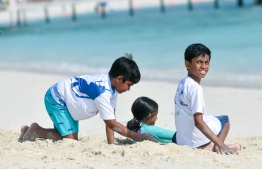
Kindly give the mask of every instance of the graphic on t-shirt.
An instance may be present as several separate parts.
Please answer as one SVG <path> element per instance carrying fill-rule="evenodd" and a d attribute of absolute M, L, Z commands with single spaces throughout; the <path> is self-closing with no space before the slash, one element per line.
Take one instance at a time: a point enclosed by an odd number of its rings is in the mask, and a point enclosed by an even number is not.
<path fill-rule="evenodd" d="M 183 102 L 184 101 L 178 100 L 180 101 L 180 105 L 185 106 L 189 106 Z"/>
<path fill-rule="evenodd" d="M 99 81 L 95 83 L 94 82 L 88 83 L 85 79 L 77 77 L 72 78 L 71 87 L 73 91 L 76 95 L 77 97 L 82 98 L 86 98 L 94 100 L 100 95 L 106 91 L 105 87 L 100 85 L 99 82 Z M 97 83 L 99 84 L 96 84 Z"/>
<path fill-rule="evenodd" d="M 189 106 L 183 102 L 183 101 L 179 99 L 180 105 L 185 106 Z M 183 95 L 184 91 L 182 90 L 179 94 L 179 96 Z"/>

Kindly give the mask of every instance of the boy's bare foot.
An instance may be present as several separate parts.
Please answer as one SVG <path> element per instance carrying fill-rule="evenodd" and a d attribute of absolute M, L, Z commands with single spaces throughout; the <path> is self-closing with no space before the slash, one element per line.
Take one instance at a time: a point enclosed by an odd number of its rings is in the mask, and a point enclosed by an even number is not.
<path fill-rule="evenodd" d="M 242 145 L 238 143 L 234 143 L 236 144 L 229 144 L 228 146 L 231 150 L 238 151 L 242 149 Z"/>
<path fill-rule="evenodd" d="M 32 123 L 30 127 L 29 127 L 27 131 L 24 135 L 22 139 L 22 142 L 27 141 L 35 141 L 35 139 L 41 137 L 35 132 L 38 127 L 39 129 L 39 125 L 36 123 Z"/>
<path fill-rule="evenodd" d="M 23 137 L 26 133 L 29 128 L 27 125 L 23 125 L 21 128 L 21 133 L 18 139 L 18 142 L 22 142 Z"/>

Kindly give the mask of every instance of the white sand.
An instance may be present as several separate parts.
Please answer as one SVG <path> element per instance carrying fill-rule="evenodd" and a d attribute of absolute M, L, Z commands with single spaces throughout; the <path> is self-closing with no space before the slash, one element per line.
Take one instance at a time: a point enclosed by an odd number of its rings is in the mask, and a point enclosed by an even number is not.
<path fill-rule="evenodd" d="M 231 128 L 226 143 L 232 143 L 239 142 L 244 146 L 239 155 L 231 155 L 227 156 L 201 150 L 194 150 L 184 146 L 178 146 L 174 144 L 162 145 L 148 141 L 130 145 L 123 145 L 123 142 L 118 145 L 107 145 L 104 128 L 105 128 L 103 121 L 98 116 L 80 122 L 80 140 L 76 141 L 67 139 L 62 141 L 54 142 L 50 140 L 40 140 L 33 142 L 18 143 L 17 139 L 19 135 L 20 127 L 24 124 L 28 125 L 33 122 L 37 122 L 44 127 L 52 127 L 52 124 L 44 108 L 43 99 L 46 89 L 54 83 L 68 77 L 53 75 L 4 71 L 0 71 L 1 82 L 0 131 L 0 168 L 131 168 L 180 168 L 189 169 L 194 168 L 199 169 L 222 168 L 253 169 L 262 168 L 262 140 L 261 127 L 262 129 L 261 116 L 262 90 L 223 88 L 205 87 L 205 97 L 207 108 L 209 114 L 217 115 L 228 114 L 231 120 Z M 119 122 L 125 125 L 127 121 L 132 118 L 130 108 L 134 100 L 138 97 L 144 95 L 152 98 L 159 103 L 160 109 L 156 125 L 171 130 L 175 130 L 173 97 L 177 86 L 176 84 L 148 81 L 143 81 L 138 84 L 133 86 L 129 92 L 119 95 L 118 104 L 116 115 Z M 120 141 L 124 141 L 124 137 L 116 134 Z M 204 80 L 209 80 L 207 76 Z"/>

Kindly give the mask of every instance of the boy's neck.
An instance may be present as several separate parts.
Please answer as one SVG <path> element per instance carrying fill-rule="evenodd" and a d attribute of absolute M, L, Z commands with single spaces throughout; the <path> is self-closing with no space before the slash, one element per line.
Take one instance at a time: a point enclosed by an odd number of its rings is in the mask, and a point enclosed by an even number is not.
<path fill-rule="evenodd" d="M 110 77 L 110 80 L 111 86 L 114 90 L 115 88 L 116 82 L 116 78 L 114 78 Z"/>
<path fill-rule="evenodd" d="M 195 76 L 188 73 L 188 76 L 191 78 L 200 85 L 201 80 L 202 79 Z"/>

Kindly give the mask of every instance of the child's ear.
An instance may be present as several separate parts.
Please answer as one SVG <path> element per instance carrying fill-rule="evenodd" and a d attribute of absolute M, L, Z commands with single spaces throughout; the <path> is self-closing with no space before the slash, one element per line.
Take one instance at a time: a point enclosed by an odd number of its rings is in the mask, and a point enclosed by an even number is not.
<path fill-rule="evenodd" d="M 190 68 L 190 62 L 186 60 L 185 63 L 184 63 L 187 70 Z"/>
<path fill-rule="evenodd" d="M 123 80 L 123 76 L 117 76 L 117 82 L 122 82 Z"/>

